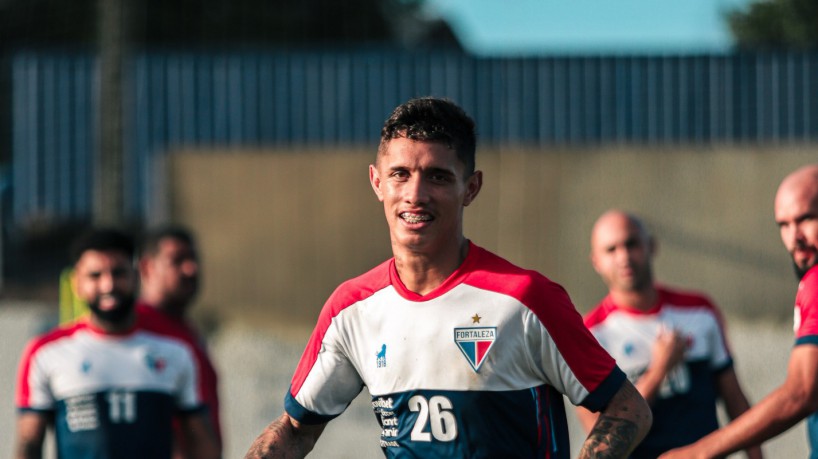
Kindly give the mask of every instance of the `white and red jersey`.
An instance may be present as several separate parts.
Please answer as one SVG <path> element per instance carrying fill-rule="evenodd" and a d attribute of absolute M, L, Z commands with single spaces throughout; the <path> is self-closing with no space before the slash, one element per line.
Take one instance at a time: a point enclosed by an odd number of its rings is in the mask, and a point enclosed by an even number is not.
<path fill-rule="evenodd" d="M 172 439 L 171 422 L 174 414 L 194 412 L 204 408 L 198 387 L 196 363 L 191 349 L 181 341 L 139 329 L 123 334 L 108 334 L 94 328 L 86 319 L 43 335 L 31 341 L 23 353 L 18 372 L 16 403 L 18 410 L 42 412 L 54 416 L 58 456 L 64 459 L 87 458 L 170 458 Z"/>
<path fill-rule="evenodd" d="M 424 296 L 411 292 L 401 283 L 392 259 L 365 274 L 342 284 L 327 301 L 296 371 L 285 400 L 286 411 L 301 423 L 323 423 L 342 413 L 365 385 L 371 393 L 373 408 L 382 428 L 380 443 L 387 457 L 569 457 L 569 444 L 562 395 L 594 411 L 604 408 L 626 378 L 587 330 L 564 289 L 536 272 L 524 270 L 471 243 L 466 261 L 440 286 Z"/>
<path fill-rule="evenodd" d="M 799 284 L 795 300 L 794 317 L 795 345 L 818 345 L 818 266 L 814 266 L 804 275 Z M 812 453 L 811 457 L 818 455 L 818 413 L 813 413 L 807 419 L 807 431 Z"/>
<path fill-rule="evenodd" d="M 796 338 L 796 344 L 818 344 L 818 266 L 810 269 L 800 281 L 795 301 L 794 316 L 794 330 Z"/>
<path fill-rule="evenodd" d="M 199 373 L 197 378 L 204 401 L 207 407 L 212 425 L 219 441 L 221 441 L 221 426 L 218 390 L 218 376 L 203 339 L 191 324 L 185 318 L 178 318 L 162 312 L 140 299 L 135 305 L 137 316 L 138 326 L 146 330 L 181 340 L 193 351 Z M 177 437 L 180 441 L 184 441 L 184 437 L 177 426 Z"/>
<path fill-rule="evenodd" d="M 634 452 L 632 458 L 656 457 L 664 451 L 691 443 L 718 428 L 716 405 L 718 397 L 715 375 L 732 366 L 732 359 L 725 336 L 721 314 L 713 303 L 703 294 L 677 291 L 657 286 L 658 296 L 657 303 L 646 312 L 616 305 L 608 294 L 599 305 L 586 315 L 585 324 L 634 384 L 649 366 L 655 341 L 661 330 L 675 330 L 683 334 L 687 341 L 685 361 L 670 372 L 662 383 L 652 407 L 654 418 L 653 425 L 647 436 Z"/>

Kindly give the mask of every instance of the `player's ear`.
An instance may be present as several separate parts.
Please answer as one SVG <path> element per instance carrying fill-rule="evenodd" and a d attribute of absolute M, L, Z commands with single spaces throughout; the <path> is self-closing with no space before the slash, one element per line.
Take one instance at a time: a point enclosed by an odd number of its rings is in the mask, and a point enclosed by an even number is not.
<path fill-rule="evenodd" d="M 466 181 L 466 192 L 463 203 L 464 207 L 470 205 L 474 200 L 479 193 L 482 187 L 482 171 L 477 170 Z"/>
<path fill-rule="evenodd" d="M 597 260 L 593 250 L 593 248 L 589 254 L 589 259 L 593 268 L 597 274 L 600 274 L 600 269 L 599 271 Z"/>
<path fill-rule="evenodd" d="M 369 168 L 369 178 L 371 186 L 377 197 L 379 201 L 383 202 L 383 194 L 380 188 L 382 181 L 378 170 L 376 166 L 370 163 Z"/>
<path fill-rule="evenodd" d="M 138 259 L 137 264 L 137 271 L 140 277 L 144 277 L 148 271 L 149 269 L 149 260 L 147 256 L 143 256 Z"/>

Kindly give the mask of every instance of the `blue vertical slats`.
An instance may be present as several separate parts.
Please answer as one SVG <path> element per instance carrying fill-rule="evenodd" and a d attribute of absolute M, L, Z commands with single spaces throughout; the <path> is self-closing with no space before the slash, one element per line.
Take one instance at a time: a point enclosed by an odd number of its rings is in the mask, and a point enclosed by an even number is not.
<path fill-rule="evenodd" d="M 287 55 L 281 54 L 277 54 L 273 56 L 273 64 L 274 78 L 273 82 L 274 90 L 274 105 L 275 109 L 274 118 L 274 144 L 280 145 L 287 143 L 287 139 L 291 138 L 289 131 L 289 109 L 293 103 L 291 99 L 292 90 L 290 82 L 289 60 Z"/>
<path fill-rule="evenodd" d="M 58 173 L 56 178 L 57 182 L 57 213 L 62 215 L 70 214 L 72 203 L 75 199 L 71 185 L 74 173 L 71 161 L 71 139 L 73 130 L 71 128 L 72 119 L 71 114 L 71 93 L 70 88 L 73 82 L 73 76 L 70 70 L 70 61 L 67 56 L 61 56 L 56 59 L 57 89 L 59 96 L 57 103 L 57 108 L 60 118 L 57 124 L 56 146 L 57 164 Z"/>
<path fill-rule="evenodd" d="M 85 56 L 75 60 L 74 71 L 76 77 L 74 81 L 73 95 L 75 142 L 71 154 L 75 161 L 76 171 L 76 178 L 73 183 L 76 193 L 76 201 L 73 207 L 72 217 L 83 217 L 91 215 L 93 207 L 92 201 L 93 191 L 93 175 L 94 169 L 93 158 L 97 149 L 94 131 L 92 124 L 94 117 L 96 97 L 92 93 L 92 76 L 95 72 L 97 61 L 93 58 Z"/>
<path fill-rule="evenodd" d="M 258 117 L 259 139 L 259 144 L 270 144 L 274 143 L 275 137 L 275 80 L 273 68 L 273 58 L 270 56 L 259 56 L 258 69 Z"/>
<path fill-rule="evenodd" d="M 178 146 L 273 145 L 277 146 L 370 144 L 377 141 L 381 123 L 395 105 L 411 97 L 430 95 L 449 97 L 465 108 L 476 121 L 481 145 L 519 143 L 539 145 L 620 143 L 801 142 L 818 140 L 818 54 L 800 52 L 697 56 L 611 56 L 520 58 L 476 58 L 452 52 L 369 50 L 358 52 L 332 52 L 152 53 L 137 55 L 127 66 L 125 129 L 126 205 L 131 217 L 144 218 L 149 209 L 154 156 Z M 86 54 L 17 53 L 11 60 L 13 218 L 18 222 L 40 217 L 88 217 L 92 211 L 93 159 L 97 148 L 98 60 Z"/>
<path fill-rule="evenodd" d="M 58 159 L 56 149 L 56 134 L 59 115 L 56 111 L 57 107 L 57 77 L 55 73 L 55 59 L 49 59 L 41 63 L 42 85 L 40 89 L 42 95 L 40 99 L 42 114 L 44 121 L 40 126 L 40 133 L 42 144 L 42 160 L 43 178 L 39 192 L 42 196 L 41 205 L 45 216 L 53 215 L 57 213 L 56 203 L 57 199 L 56 185 L 57 177 Z"/>
<path fill-rule="evenodd" d="M 225 104 L 227 109 L 227 119 L 225 120 L 227 132 L 227 144 L 232 146 L 241 145 L 246 138 L 244 130 L 245 122 L 253 122 L 250 120 L 245 120 L 243 108 L 245 101 L 243 97 L 244 89 L 242 75 L 246 67 L 246 60 L 242 59 L 241 55 L 232 55 L 226 58 L 227 72 L 226 90 L 224 92 L 226 96 Z"/>

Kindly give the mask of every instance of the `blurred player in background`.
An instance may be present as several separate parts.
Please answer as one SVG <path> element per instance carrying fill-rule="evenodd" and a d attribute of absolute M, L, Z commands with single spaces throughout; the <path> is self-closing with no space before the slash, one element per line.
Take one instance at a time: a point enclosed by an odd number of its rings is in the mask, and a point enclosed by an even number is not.
<path fill-rule="evenodd" d="M 774 214 L 784 246 L 791 255 L 796 274 L 800 281 L 795 300 L 794 316 L 795 344 L 790 354 L 786 378 L 783 384 L 733 422 L 688 447 L 675 450 L 662 457 L 671 458 L 710 458 L 721 457 L 748 446 L 759 444 L 783 432 L 807 417 L 807 428 L 811 451 L 810 458 L 818 458 L 818 376 L 818 267 L 818 170 L 818 165 L 807 165 L 793 172 L 782 181 L 775 197 Z"/>
<path fill-rule="evenodd" d="M 54 427 L 58 457 L 66 459 L 80 458 L 121 459 L 170 458 L 172 453 L 172 418 L 177 415 L 191 448 L 189 458 L 219 458 L 218 446 L 198 390 L 195 358 L 187 345 L 179 340 L 147 331 L 138 325 L 134 309 L 136 276 L 132 263 L 135 247 L 130 237 L 118 231 L 102 229 L 86 233 L 77 240 L 72 250 L 74 291 L 89 305 L 90 315 L 31 340 L 23 352 L 18 373 L 16 396 L 18 414 L 15 458 L 20 459 L 41 458 L 46 430 L 50 424 Z"/>
<path fill-rule="evenodd" d="M 304 457 L 312 448 L 327 423 L 341 413 L 366 385 L 381 428 L 380 444 L 387 457 L 541 457 L 564 458 L 570 457 L 563 393 L 574 403 L 602 413 L 578 457 L 626 457 L 650 427 L 650 409 L 616 364 L 589 334 L 564 289 L 538 273 L 517 267 L 469 241 L 463 234 L 463 209 L 474 201 L 482 186 L 482 173 L 474 169 L 475 141 L 474 123 L 459 107 L 442 98 L 413 99 L 395 109 L 383 127 L 375 164 L 369 168 L 371 186 L 384 207 L 394 257 L 363 275 L 339 285 L 325 305 L 285 397 L 285 413 L 269 425 L 253 444 L 246 458 Z"/>
<path fill-rule="evenodd" d="M 750 407 L 739 384 L 727 343 L 720 312 L 708 298 L 698 293 L 680 291 L 657 285 L 653 276 L 652 259 L 656 252 L 656 242 L 639 219 L 633 215 L 612 209 L 599 217 L 592 230 L 590 258 L 595 269 L 609 289 L 608 295 L 586 316 L 585 323 L 600 343 L 615 359 L 650 405 L 654 416 L 653 426 L 645 438 L 632 454 L 632 459 L 653 458 L 670 449 L 693 442 L 718 428 L 717 403 L 720 398 L 732 420 Z M 597 416 L 579 407 L 578 415 L 585 428 L 590 430 Z M 761 458 L 760 447 L 746 451 L 750 458 Z"/>
<path fill-rule="evenodd" d="M 139 263 L 141 286 L 139 299 L 136 307 L 140 322 L 147 329 L 178 338 L 190 345 L 197 360 L 200 388 L 209 412 L 212 424 L 221 444 L 221 430 L 217 375 L 215 368 L 209 356 L 203 339 L 188 319 L 187 314 L 199 290 L 200 280 L 200 269 L 197 246 L 193 234 L 185 227 L 174 225 L 168 225 L 149 230 L 143 238 Z M 178 443 L 182 451 L 190 448 L 184 442 L 184 436 L 177 430 Z"/>

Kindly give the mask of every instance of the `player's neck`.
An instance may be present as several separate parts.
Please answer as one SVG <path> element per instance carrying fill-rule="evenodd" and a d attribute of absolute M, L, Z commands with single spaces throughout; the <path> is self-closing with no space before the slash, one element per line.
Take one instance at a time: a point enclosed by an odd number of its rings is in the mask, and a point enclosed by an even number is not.
<path fill-rule="evenodd" d="M 398 250 L 394 251 L 396 269 L 401 281 L 408 290 L 421 295 L 429 293 L 438 287 L 454 272 L 458 269 L 468 255 L 469 241 L 463 237 L 458 243 L 449 245 L 450 249 L 426 251 Z"/>
<path fill-rule="evenodd" d="M 658 292 L 653 284 L 638 290 L 610 290 L 611 297 L 614 303 L 619 306 L 642 311 L 647 311 L 654 307 L 658 299 Z"/>

